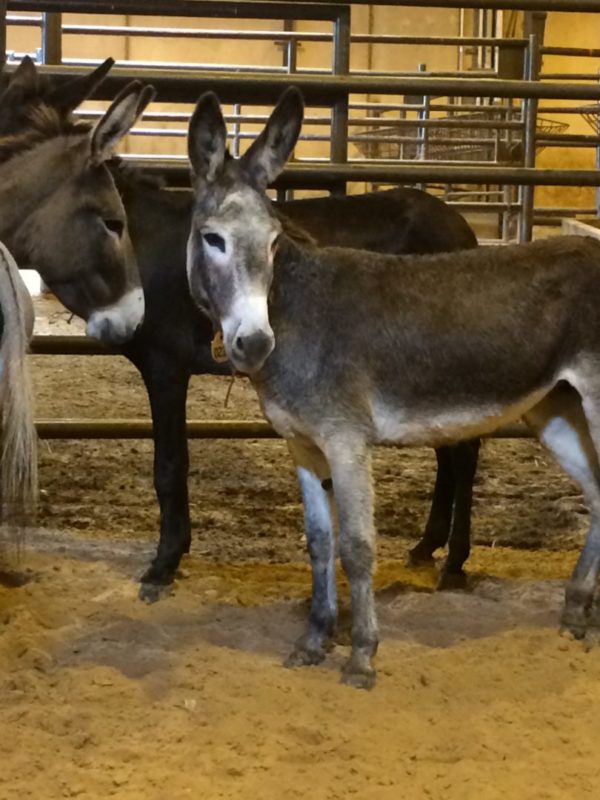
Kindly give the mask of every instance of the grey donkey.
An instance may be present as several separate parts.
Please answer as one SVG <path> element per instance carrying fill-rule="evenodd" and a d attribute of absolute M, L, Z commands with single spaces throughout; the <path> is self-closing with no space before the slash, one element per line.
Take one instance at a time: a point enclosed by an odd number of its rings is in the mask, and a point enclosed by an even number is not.
<path fill-rule="evenodd" d="M 241 159 L 234 160 L 226 153 L 226 126 L 215 94 L 202 96 L 189 125 L 189 152 L 194 177 L 196 204 L 188 246 L 188 276 L 192 296 L 222 333 L 227 355 L 237 370 L 250 376 L 267 419 L 288 442 L 301 487 L 313 579 L 312 603 L 308 625 L 288 660 L 289 665 L 316 664 L 325 657 L 336 623 L 335 551 L 330 498 L 322 483 L 331 478 L 339 528 L 339 551 L 350 585 L 352 617 L 352 650 L 342 672 L 345 683 L 369 689 L 376 682 L 372 660 L 379 642 L 372 584 L 375 534 L 369 448 L 372 444 L 442 445 L 486 434 L 521 416 L 582 488 L 591 512 L 590 532 L 567 589 L 561 624 L 577 638 L 586 636 L 600 562 L 600 243 L 583 237 L 564 237 L 530 244 L 426 256 L 390 256 L 339 248 L 318 248 L 289 235 L 274 214 L 265 191 L 283 167 L 297 140 L 303 115 L 302 97 L 293 87 L 283 95 L 260 136 Z"/>

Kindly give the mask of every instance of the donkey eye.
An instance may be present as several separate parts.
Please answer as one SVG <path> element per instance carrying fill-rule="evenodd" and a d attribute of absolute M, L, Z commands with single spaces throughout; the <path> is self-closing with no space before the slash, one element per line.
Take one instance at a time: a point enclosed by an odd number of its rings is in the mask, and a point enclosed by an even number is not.
<path fill-rule="evenodd" d="M 123 234 L 124 230 L 124 222 L 120 220 L 116 219 L 103 219 L 104 224 L 108 231 L 114 234 L 119 238 L 121 238 Z"/>
<path fill-rule="evenodd" d="M 211 247 L 218 249 L 220 252 L 225 253 L 226 246 L 224 238 L 220 235 L 216 233 L 204 233 L 202 235 L 205 242 Z"/>

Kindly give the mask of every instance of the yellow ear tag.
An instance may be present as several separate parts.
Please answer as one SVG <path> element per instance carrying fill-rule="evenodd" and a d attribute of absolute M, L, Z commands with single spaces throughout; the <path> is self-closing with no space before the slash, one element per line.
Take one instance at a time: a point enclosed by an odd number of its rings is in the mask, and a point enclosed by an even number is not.
<path fill-rule="evenodd" d="M 218 363 L 228 362 L 228 357 L 225 348 L 222 333 L 219 329 L 215 334 L 211 342 L 211 354 L 214 361 Z"/>

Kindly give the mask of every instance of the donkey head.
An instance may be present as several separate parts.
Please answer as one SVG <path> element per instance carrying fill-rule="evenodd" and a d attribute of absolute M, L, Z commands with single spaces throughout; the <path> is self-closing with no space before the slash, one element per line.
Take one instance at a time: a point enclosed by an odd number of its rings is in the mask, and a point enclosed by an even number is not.
<path fill-rule="evenodd" d="M 109 60 L 88 77 L 75 79 L 54 90 L 38 76 L 32 63 L 25 63 L 20 66 L 0 100 L 0 237 L 9 247 L 22 267 L 27 266 L 37 269 L 48 286 L 70 310 L 87 320 L 88 334 L 115 343 L 129 339 L 143 320 L 144 302 L 138 270 L 128 232 L 124 208 L 106 163 L 111 158 L 118 143 L 129 130 L 153 96 L 153 89 L 134 81 L 123 90 L 94 128 L 74 121 L 70 111 L 95 88 L 112 64 Z"/>
<path fill-rule="evenodd" d="M 269 322 L 267 300 L 273 276 L 273 262 L 277 239 L 281 231 L 281 224 L 272 212 L 266 189 L 283 168 L 297 141 L 303 116 L 303 103 L 299 90 L 291 87 L 283 94 L 262 132 L 241 159 L 235 160 L 229 156 L 226 146 L 227 131 L 217 98 L 212 92 L 200 98 L 190 122 L 188 146 L 194 182 L 195 206 L 188 246 L 187 271 L 191 294 L 194 300 L 222 330 L 227 355 L 235 368 L 242 372 L 253 373 L 260 369 L 275 346 L 273 332 Z"/>

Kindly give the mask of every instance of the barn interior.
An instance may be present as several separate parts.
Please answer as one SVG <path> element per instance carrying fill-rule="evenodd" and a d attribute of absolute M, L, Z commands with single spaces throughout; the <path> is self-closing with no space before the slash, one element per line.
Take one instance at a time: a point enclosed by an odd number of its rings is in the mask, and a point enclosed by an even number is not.
<path fill-rule="evenodd" d="M 155 551 L 160 521 L 154 486 L 152 414 L 142 377 L 131 362 L 85 337 L 85 323 L 62 306 L 34 272 L 27 276 L 37 315 L 29 360 L 34 387 L 39 446 L 40 501 L 18 555 L 6 544 L 7 570 L 0 570 L 0 800 L 118 797 L 127 800 L 333 798 L 479 800 L 596 797 L 598 789 L 600 650 L 557 634 L 564 587 L 584 540 L 589 518 L 581 493 L 519 422 L 484 441 L 476 480 L 467 586 L 457 591 L 436 592 L 441 559 L 416 569 L 406 558 L 425 528 L 434 481 L 436 459 L 432 449 L 376 448 L 373 455 L 378 561 L 374 582 L 381 630 L 377 687 L 371 692 L 353 691 L 337 682 L 340 665 L 349 651 L 348 586 L 339 568 L 341 620 L 333 651 L 322 665 L 292 671 L 281 666 L 309 613 L 311 582 L 298 488 L 285 444 L 264 421 L 252 387 L 244 379 L 192 374 L 187 399 L 191 546 L 170 588 L 153 604 L 138 599 L 140 577 Z M 190 188 L 186 136 L 193 107 L 203 91 L 214 90 L 223 104 L 231 155 L 240 157 L 256 138 L 285 86 L 297 85 L 306 99 L 305 121 L 293 157 L 269 193 L 279 201 L 414 187 L 434 195 L 463 214 L 482 246 L 500 247 L 563 234 L 597 235 L 600 201 L 600 0 L 442 0 L 380 4 L 275 0 L 0 0 L 0 36 L 8 75 L 29 55 L 41 74 L 59 85 L 112 57 L 116 62 L 109 77 L 75 113 L 94 124 L 131 78 L 155 86 L 157 96 L 118 148 L 122 160 L 177 196 Z"/>

